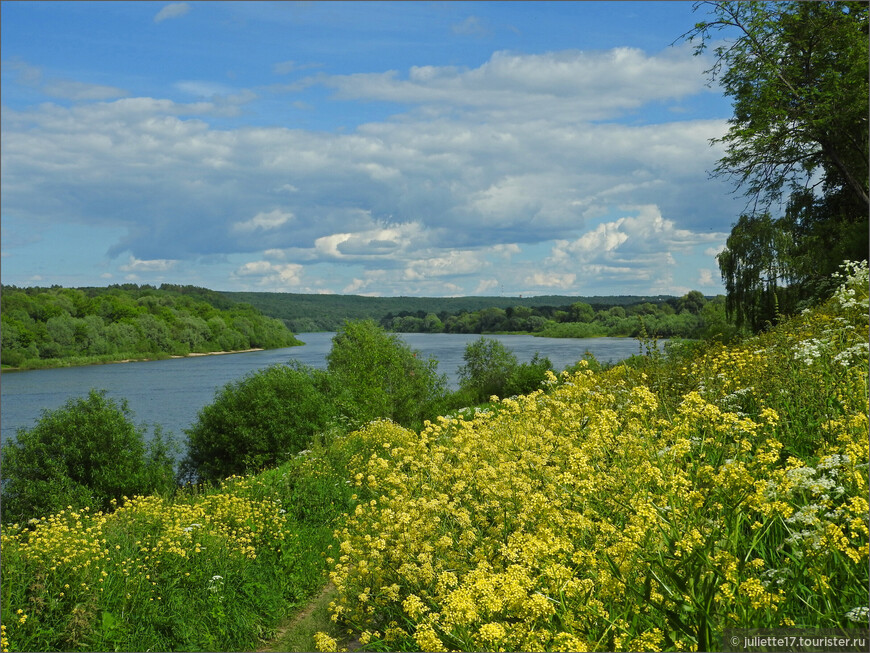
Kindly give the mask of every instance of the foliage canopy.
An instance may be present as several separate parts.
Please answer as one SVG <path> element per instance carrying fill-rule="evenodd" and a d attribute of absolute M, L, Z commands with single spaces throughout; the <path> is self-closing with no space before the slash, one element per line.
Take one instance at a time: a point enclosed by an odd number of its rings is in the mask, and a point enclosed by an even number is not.
<path fill-rule="evenodd" d="M 145 444 L 145 428 L 134 426 L 126 401 L 117 402 L 92 389 L 87 397 L 71 399 L 60 409 L 45 411 L 33 429 L 19 429 L 16 438 L 5 442 L 2 449 L 2 516 L 4 522 L 19 521 L 50 514 L 71 506 L 76 509 L 86 506 L 105 510 L 124 496 L 167 491 L 174 489 L 173 442 L 164 439 L 159 430 Z"/>
<path fill-rule="evenodd" d="M 378 418 L 387 418 L 408 427 L 420 426 L 425 418 L 434 416 L 444 399 L 446 390 L 446 376 L 437 374 L 437 360 L 431 358 L 424 360 L 396 335 L 387 333 L 372 320 L 347 322 L 333 339 L 332 349 L 327 357 L 327 369 L 337 385 L 347 390 L 350 403 L 346 413 L 359 424 Z"/>
<path fill-rule="evenodd" d="M 308 447 L 314 438 L 329 427 L 338 416 L 328 389 L 329 379 L 325 373 L 299 364 L 273 366 L 250 374 L 241 380 L 227 384 L 217 393 L 215 401 L 202 409 L 194 426 L 187 430 L 188 440 L 187 454 L 181 465 L 180 477 L 189 481 L 217 482 L 231 476 L 278 465 Z"/>
<path fill-rule="evenodd" d="M 756 330 L 801 306 L 828 296 L 834 290 L 828 281 L 843 260 L 862 260 L 868 258 L 868 4 L 864 2 L 702 2 L 695 5 L 709 10 L 711 18 L 698 24 L 683 36 L 696 44 L 698 54 L 720 33 L 727 38 L 713 50 L 717 59 L 708 73 L 732 99 L 734 111 L 726 135 L 712 142 L 724 146 L 725 153 L 712 173 L 732 178 L 748 197 L 752 209 L 740 217 L 718 262 L 728 291 L 728 311 L 739 324 L 746 323 Z M 768 210 L 786 195 L 785 215 L 773 218 Z"/>

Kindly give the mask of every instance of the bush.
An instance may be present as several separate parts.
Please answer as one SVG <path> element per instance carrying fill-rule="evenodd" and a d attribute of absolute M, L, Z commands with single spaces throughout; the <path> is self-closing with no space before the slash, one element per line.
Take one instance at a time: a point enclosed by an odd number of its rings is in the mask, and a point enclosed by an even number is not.
<path fill-rule="evenodd" d="M 541 357 L 537 352 L 529 363 L 519 364 L 514 354 L 497 339 L 481 338 L 467 346 L 464 355 L 465 365 L 460 368 L 460 394 L 471 403 L 487 402 L 492 395 L 502 397 L 529 393 L 540 388 L 548 370 L 552 370 L 552 364 L 548 357 Z"/>
<path fill-rule="evenodd" d="M 424 420 L 437 414 L 444 405 L 446 376 L 437 374 L 437 361 L 433 358 L 424 360 L 397 336 L 386 332 L 372 320 L 346 323 L 333 339 L 333 346 L 327 358 L 328 370 L 336 385 L 347 391 L 349 404 L 345 408 L 346 413 L 357 426 L 377 418 L 388 418 L 411 429 L 421 426 Z"/>
<path fill-rule="evenodd" d="M 2 518 L 4 522 L 17 521 L 48 515 L 70 506 L 77 508 L 90 507 L 105 510 L 124 496 L 168 491 L 174 488 L 173 443 L 164 439 L 158 428 L 147 445 L 144 437 L 145 429 L 134 425 L 126 400 L 119 404 L 105 397 L 105 393 L 91 390 L 87 397 L 71 399 L 61 408 L 44 412 L 34 429 L 19 429 L 15 439 L 4 444 L 2 451 Z"/>
<path fill-rule="evenodd" d="M 505 388 L 505 394 L 509 396 L 527 394 L 532 392 L 541 388 L 541 384 L 546 378 L 546 372 L 554 370 L 552 364 L 548 357 L 542 357 L 536 352 L 529 363 L 523 363 L 517 366 L 509 378 Z"/>
<path fill-rule="evenodd" d="M 215 482 L 236 474 L 241 474 L 280 464 L 307 447 L 314 437 L 338 419 L 335 405 L 330 398 L 329 379 L 325 373 L 297 363 L 277 365 L 250 374 L 241 380 L 227 384 L 217 394 L 214 402 L 201 410 L 195 425 L 186 431 L 188 438 L 188 453 L 182 462 L 180 475 L 183 480 Z"/>
<path fill-rule="evenodd" d="M 459 369 L 460 381 L 460 390 L 471 395 L 474 402 L 484 402 L 494 395 L 503 397 L 509 381 L 518 366 L 518 362 L 514 354 L 507 349 L 500 341 L 482 337 L 467 346 L 463 357 L 465 364 Z"/>

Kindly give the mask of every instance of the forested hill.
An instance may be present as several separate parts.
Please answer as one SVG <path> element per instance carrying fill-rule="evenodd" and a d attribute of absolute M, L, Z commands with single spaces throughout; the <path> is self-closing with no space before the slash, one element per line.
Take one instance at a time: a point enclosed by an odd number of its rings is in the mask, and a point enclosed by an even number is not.
<path fill-rule="evenodd" d="M 590 304 L 595 310 L 646 303 L 659 304 L 676 298 L 668 295 L 648 296 L 606 296 L 584 297 L 553 295 L 549 296 L 515 297 L 474 296 L 446 298 L 414 297 L 369 297 L 352 295 L 280 293 L 276 292 L 223 292 L 219 294 L 231 300 L 249 303 L 267 315 L 283 320 L 296 333 L 316 331 L 334 331 L 339 329 L 345 320 L 371 319 L 382 323 L 386 317 L 423 313 L 441 316 L 480 311 L 489 308 L 509 309 L 517 307 L 565 307 L 580 302 Z"/>
<path fill-rule="evenodd" d="M 0 318 L 2 322 L 2 365 L 20 368 L 52 367 L 129 359 L 157 358 L 210 352 L 283 347 L 301 344 L 281 321 L 264 315 L 251 305 L 238 302 L 214 291 L 190 286 L 163 285 L 159 288 L 126 284 L 104 288 L 22 288 L 3 286 L 0 295 Z"/>

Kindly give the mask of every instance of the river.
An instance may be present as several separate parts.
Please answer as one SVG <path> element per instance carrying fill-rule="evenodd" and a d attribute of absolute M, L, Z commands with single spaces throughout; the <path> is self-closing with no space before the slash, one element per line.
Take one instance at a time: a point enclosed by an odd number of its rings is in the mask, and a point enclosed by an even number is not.
<path fill-rule="evenodd" d="M 306 345 L 296 347 L 233 354 L 4 373 L 0 382 L 1 441 L 5 441 L 22 427 L 31 428 L 44 410 L 57 408 L 70 398 L 84 396 L 91 389 L 106 389 L 108 397 L 127 400 L 136 424 L 160 425 L 164 430 L 182 438 L 184 430 L 195 422 L 200 409 L 214 400 L 215 393 L 228 383 L 269 365 L 295 360 L 316 368 L 324 368 L 334 333 L 306 333 L 297 335 Z M 625 338 L 560 339 L 518 335 L 488 336 L 497 339 L 512 351 L 520 362 L 529 362 L 536 352 L 548 357 L 557 371 L 580 360 L 588 349 L 600 362 L 616 362 L 639 352 L 637 340 Z M 450 388 L 458 387 L 458 370 L 462 364 L 466 345 L 481 337 L 473 334 L 399 334 L 410 347 L 419 351 L 424 358 L 431 356 L 439 361 L 438 371 L 447 375 Z"/>

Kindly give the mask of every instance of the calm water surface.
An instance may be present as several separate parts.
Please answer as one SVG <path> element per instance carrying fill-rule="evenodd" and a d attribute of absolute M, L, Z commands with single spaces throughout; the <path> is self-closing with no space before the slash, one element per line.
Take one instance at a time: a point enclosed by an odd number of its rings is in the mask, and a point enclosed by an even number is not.
<path fill-rule="evenodd" d="M 43 410 L 60 407 L 68 398 L 83 396 L 92 388 L 105 389 L 109 397 L 127 400 L 137 423 L 158 424 L 166 431 L 179 436 L 195 422 L 199 410 L 214 400 L 215 393 L 228 383 L 269 365 L 295 360 L 316 368 L 324 368 L 334 333 L 309 333 L 297 335 L 306 345 L 289 348 L 236 354 L 7 373 L 0 380 L 0 423 L 2 440 L 14 435 L 18 428 L 33 426 Z M 514 353 L 520 362 L 528 362 L 536 352 L 549 358 L 557 370 L 574 363 L 588 350 L 601 362 L 621 360 L 640 351 L 637 341 L 627 338 L 562 339 L 510 335 L 486 337 L 498 339 Z M 402 338 L 425 358 L 433 355 L 439 362 L 438 371 L 447 375 L 451 389 L 458 387 L 458 369 L 462 364 L 466 345 L 481 336 L 470 334 L 401 334 Z"/>

